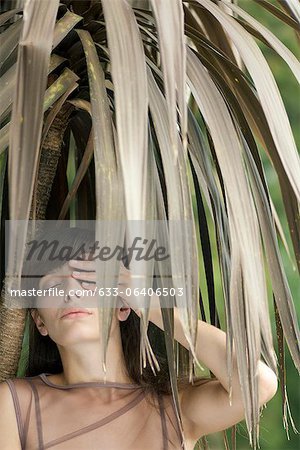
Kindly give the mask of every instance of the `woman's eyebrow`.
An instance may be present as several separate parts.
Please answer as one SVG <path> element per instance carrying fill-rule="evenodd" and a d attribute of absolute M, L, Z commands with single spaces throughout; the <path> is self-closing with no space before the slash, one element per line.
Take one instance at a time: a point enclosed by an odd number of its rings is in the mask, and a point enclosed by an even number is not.
<path fill-rule="evenodd" d="M 68 268 L 68 273 L 62 269 L 62 270 L 54 272 L 49 273 L 41 277 L 40 280 L 39 284 L 43 284 L 46 281 L 48 281 L 48 279 L 53 280 L 69 278 L 71 275 L 71 273 Z"/>
<path fill-rule="evenodd" d="M 66 276 L 58 273 L 50 273 L 52 274 L 47 274 L 42 277 L 41 278 L 39 284 L 40 285 L 42 285 L 49 280 L 55 280 L 61 277 L 65 277 Z"/>

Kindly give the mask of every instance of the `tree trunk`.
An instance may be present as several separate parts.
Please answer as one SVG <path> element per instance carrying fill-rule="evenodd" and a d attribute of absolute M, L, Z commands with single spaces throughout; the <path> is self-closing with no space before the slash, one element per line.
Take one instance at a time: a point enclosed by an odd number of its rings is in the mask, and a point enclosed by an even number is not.
<path fill-rule="evenodd" d="M 69 122 L 71 113 L 75 108 L 67 102 L 59 112 L 55 118 L 46 136 L 41 152 L 36 191 L 36 203 L 35 207 L 36 215 L 36 220 L 43 220 L 46 214 L 46 210 L 61 151 L 61 148 L 64 134 Z M 27 308 L 13 308 L 14 300 L 6 290 L 4 281 L 0 302 L 0 382 L 8 378 L 16 377 L 22 344 Z M 31 220 L 33 217 L 34 205 L 32 204 L 30 215 Z M 10 308 L 5 306 L 5 302 L 9 302 Z"/>

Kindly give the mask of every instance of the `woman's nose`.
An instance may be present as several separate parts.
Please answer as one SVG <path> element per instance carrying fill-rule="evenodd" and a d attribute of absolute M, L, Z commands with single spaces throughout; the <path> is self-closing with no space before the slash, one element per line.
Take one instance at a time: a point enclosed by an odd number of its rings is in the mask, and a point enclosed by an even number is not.
<path fill-rule="evenodd" d="M 76 300 L 75 301 L 82 296 L 82 288 L 80 282 L 76 279 L 71 276 L 73 275 L 69 275 L 66 277 L 64 291 L 65 289 L 64 296 L 64 302 L 68 302 L 72 300 Z"/>

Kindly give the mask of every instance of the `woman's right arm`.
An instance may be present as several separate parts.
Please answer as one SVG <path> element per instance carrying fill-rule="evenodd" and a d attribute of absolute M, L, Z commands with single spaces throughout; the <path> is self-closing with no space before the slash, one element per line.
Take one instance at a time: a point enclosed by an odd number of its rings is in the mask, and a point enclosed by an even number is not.
<path fill-rule="evenodd" d="M 8 385 L 6 382 L 0 383 L 0 403 L 1 407 L 0 418 L 0 450 L 21 450 L 20 438 L 19 437 L 18 428 L 14 405 L 12 396 Z"/>

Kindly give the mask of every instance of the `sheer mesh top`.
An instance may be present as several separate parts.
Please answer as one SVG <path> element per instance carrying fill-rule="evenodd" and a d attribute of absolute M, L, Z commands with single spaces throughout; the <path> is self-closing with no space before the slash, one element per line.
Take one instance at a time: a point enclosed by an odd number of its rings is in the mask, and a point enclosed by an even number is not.
<path fill-rule="evenodd" d="M 127 384 L 91 382 L 65 385 L 58 385 L 51 382 L 46 373 L 31 377 L 25 377 L 6 380 L 13 398 L 22 450 L 43 450 L 47 449 L 60 450 L 165 450 L 182 449 L 182 438 L 176 417 L 173 400 L 171 395 L 152 396 L 140 386 L 135 384 Z"/>

